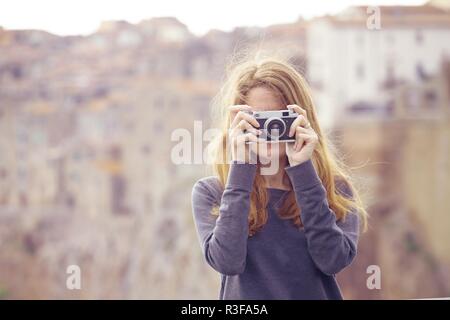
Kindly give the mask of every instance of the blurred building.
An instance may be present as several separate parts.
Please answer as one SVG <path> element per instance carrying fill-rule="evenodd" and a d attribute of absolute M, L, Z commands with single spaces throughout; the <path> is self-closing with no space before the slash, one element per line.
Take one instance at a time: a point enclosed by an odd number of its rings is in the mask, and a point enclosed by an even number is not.
<path fill-rule="evenodd" d="M 312 21 L 307 31 L 307 44 L 308 77 L 315 91 L 315 98 L 320 116 L 326 125 L 331 126 L 349 111 L 383 116 L 387 104 L 385 90 L 397 84 L 407 82 L 418 83 L 438 73 L 442 62 L 450 57 L 450 11 L 430 5 L 423 6 L 402 6 L 352 7 L 337 15 L 318 18 Z M 379 26 L 373 25 L 376 21 L 377 10 L 379 10 Z"/>

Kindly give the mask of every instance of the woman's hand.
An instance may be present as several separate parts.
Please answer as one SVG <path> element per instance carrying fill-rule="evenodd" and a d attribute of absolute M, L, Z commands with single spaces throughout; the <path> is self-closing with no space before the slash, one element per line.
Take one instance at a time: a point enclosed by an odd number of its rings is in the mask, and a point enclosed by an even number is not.
<path fill-rule="evenodd" d="M 293 110 L 300 115 L 295 119 L 290 128 L 289 136 L 292 137 L 295 135 L 295 143 L 287 143 L 286 151 L 288 158 L 290 166 L 294 166 L 302 163 L 307 161 L 311 158 L 314 151 L 319 141 L 318 136 L 314 130 L 311 126 L 307 118 L 307 114 L 304 109 L 297 105 L 288 105 L 287 108 Z"/>
<path fill-rule="evenodd" d="M 229 135 L 231 142 L 231 153 L 233 161 L 243 162 L 247 163 L 250 162 L 250 152 L 256 154 L 257 142 L 259 141 L 258 136 L 262 132 L 257 128 L 260 126 L 256 119 L 251 115 L 252 111 L 250 106 L 244 105 L 235 105 L 230 107 L 229 106 L 230 118 L 232 121 L 230 127 Z"/>

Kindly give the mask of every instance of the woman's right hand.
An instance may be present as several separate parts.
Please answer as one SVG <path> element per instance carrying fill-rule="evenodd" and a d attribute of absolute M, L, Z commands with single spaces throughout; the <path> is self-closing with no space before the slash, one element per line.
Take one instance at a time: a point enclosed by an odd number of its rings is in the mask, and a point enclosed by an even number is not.
<path fill-rule="evenodd" d="M 262 132 L 258 129 L 260 125 L 253 116 L 251 107 L 247 105 L 235 105 L 229 107 L 231 123 L 230 128 L 229 135 L 231 142 L 231 152 L 232 160 L 242 163 L 247 163 L 252 162 L 256 163 L 255 160 L 251 161 L 251 153 L 256 154 L 258 137 Z"/>

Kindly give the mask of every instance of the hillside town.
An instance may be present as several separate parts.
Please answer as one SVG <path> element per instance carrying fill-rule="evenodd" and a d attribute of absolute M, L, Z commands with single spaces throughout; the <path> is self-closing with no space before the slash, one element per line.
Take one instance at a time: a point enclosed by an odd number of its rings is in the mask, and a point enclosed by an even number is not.
<path fill-rule="evenodd" d="M 380 30 L 367 29 L 367 7 L 351 7 L 339 14 L 266 27 L 239 27 L 230 32 L 212 30 L 203 36 L 196 36 L 175 17 L 150 18 L 135 24 L 124 21 L 105 21 L 89 36 L 58 36 L 41 30 L 11 30 L 0 28 L 0 298 L 75 298 L 126 299 L 143 298 L 200 299 L 217 298 L 219 276 L 207 266 L 201 254 L 192 218 L 190 200 L 192 184 L 199 178 L 212 172 L 204 165 L 176 165 L 171 160 L 171 133 L 178 127 L 193 131 L 194 121 L 201 120 L 205 129 L 211 126 L 211 100 L 217 92 L 232 54 L 241 48 L 253 45 L 285 51 L 311 84 L 319 116 L 328 135 L 355 176 L 371 215 L 369 231 L 361 237 L 358 258 L 340 277 L 344 296 L 355 299 L 429 298 L 450 295 L 450 62 L 450 8 L 442 1 L 432 1 L 422 6 L 380 6 L 382 21 Z M 83 290 L 71 291 L 65 287 L 66 266 L 78 264 L 83 271 Z M 379 265 L 383 273 L 382 290 L 369 290 L 366 286 L 368 265 Z"/>

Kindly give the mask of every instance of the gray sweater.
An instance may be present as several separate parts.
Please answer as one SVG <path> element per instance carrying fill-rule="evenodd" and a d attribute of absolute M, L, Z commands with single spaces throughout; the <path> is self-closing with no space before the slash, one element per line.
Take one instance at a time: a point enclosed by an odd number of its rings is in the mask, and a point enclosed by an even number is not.
<path fill-rule="evenodd" d="M 301 216 L 304 227 L 299 229 L 289 220 L 281 219 L 276 212 L 286 194 L 285 190 L 269 188 L 268 220 L 262 229 L 253 236 L 249 237 L 248 215 L 250 202 L 250 195 L 257 168 L 255 164 L 231 164 L 228 180 L 224 190 L 215 176 L 201 179 L 194 185 L 192 195 L 193 214 L 202 250 L 207 263 L 221 274 L 221 282 L 220 299 L 343 299 L 335 278 L 336 274 L 351 263 L 356 254 L 359 229 L 358 215 L 354 212 L 349 212 L 345 219 L 337 221 L 334 213 L 329 207 L 325 190 L 310 160 L 299 165 L 285 168 L 293 186 L 297 202 L 302 209 Z M 352 196 L 347 188 L 338 184 L 338 190 L 348 197 Z M 211 210 L 215 205 L 219 205 L 219 217 L 212 215 Z"/>

